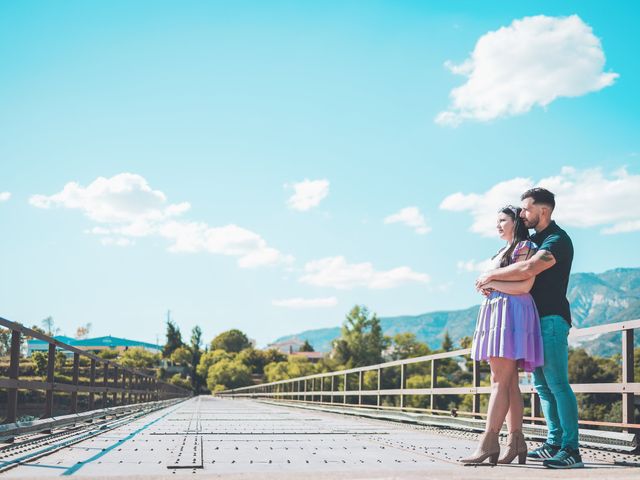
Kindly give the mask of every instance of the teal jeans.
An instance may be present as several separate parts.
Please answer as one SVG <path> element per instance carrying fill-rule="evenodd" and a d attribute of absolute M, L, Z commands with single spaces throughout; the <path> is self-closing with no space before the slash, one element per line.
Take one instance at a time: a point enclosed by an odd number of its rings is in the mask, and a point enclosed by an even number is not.
<path fill-rule="evenodd" d="M 540 318 L 544 355 L 544 366 L 536 368 L 533 374 L 533 381 L 540 398 L 542 410 L 547 422 L 548 430 L 547 443 L 563 447 L 569 446 L 578 449 L 578 412 L 576 398 L 570 386 L 568 376 L 568 347 L 567 338 L 570 326 L 561 316 L 552 315 Z"/>

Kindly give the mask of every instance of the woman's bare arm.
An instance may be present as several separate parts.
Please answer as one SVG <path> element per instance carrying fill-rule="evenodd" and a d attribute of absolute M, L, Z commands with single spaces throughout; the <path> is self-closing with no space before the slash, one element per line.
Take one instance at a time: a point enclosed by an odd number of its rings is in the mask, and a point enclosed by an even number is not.
<path fill-rule="evenodd" d="M 514 295 L 519 295 L 529 293 L 535 281 L 534 277 L 525 280 L 515 281 L 491 281 L 483 287 L 487 288 L 504 293 Z"/>

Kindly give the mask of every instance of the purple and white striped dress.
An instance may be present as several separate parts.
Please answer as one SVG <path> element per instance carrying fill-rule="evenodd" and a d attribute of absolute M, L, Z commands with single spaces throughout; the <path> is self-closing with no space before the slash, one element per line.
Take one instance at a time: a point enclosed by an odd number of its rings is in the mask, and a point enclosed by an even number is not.
<path fill-rule="evenodd" d="M 485 299 L 480 307 L 475 328 L 471 352 L 472 358 L 476 360 L 487 360 L 491 357 L 499 357 L 517 359 L 518 367 L 530 373 L 544 363 L 543 348 L 538 311 L 532 297 L 529 293 L 518 295 L 512 295 L 500 292 L 494 291 Z M 523 241 L 518 244 L 512 255 L 512 262 L 526 248 L 534 252 L 538 247 L 530 241 Z M 497 255 L 495 268 L 499 267 L 501 255 Z"/>

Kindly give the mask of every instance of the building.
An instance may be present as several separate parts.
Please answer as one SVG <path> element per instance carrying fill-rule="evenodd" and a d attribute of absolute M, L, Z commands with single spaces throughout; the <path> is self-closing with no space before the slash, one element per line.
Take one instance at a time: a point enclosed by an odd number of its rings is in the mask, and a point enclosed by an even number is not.
<path fill-rule="evenodd" d="M 267 345 L 266 349 L 275 349 L 279 351 L 284 354 L 291 354 L 295 352 L 298 352 L 304 343 L 305 342 L 296 337 L 287 340 Z"/>
<path fill-rule="evenodd" d="M 102 350 L 111 349 L 119 351 L 124 351 L 136 347 L 142 348 L 153 353 L 161 353 L 162 347 L 154 344 L 133 340 L 110 336 L 106 336 L 86 339 L 77 339 L 61 335 L 52 337 L 61 342 L 75 347 L 79 349 L 96 353 Z M 31 339 L 27 341 L 27 356 L 29 356 L 35 351 L 42 351 L 47 352 L 49 344 L 43 340 L 35 339 Z"/>

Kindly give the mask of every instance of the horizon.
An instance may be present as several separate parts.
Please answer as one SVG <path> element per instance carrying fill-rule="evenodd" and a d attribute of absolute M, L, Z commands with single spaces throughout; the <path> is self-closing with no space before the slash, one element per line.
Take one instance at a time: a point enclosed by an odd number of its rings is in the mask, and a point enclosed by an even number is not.
<path fill-rule="evenodd" d="M 222 331 L 238 327 L 261 346 L 294 332 L 335 327 L 353 305 L 365 305 L 382 318 L 469 308 L 480 301 L 472 283 L 501 244 L 494 231 L 496 210 L 533 186 L 545 186 L 556 194 L 555 219 L 573 237 L 575 274 L 640 267 L 640 257 L 632 255 L 640 238 L 640 146 L 636 135 L 640 128 L 640 61 L 629 46 L 640 42 L 635 23 L 639 7 L 581 2 L 494 3 L 480 7 L 471 2 L 379 3 L 328 2 L 323 5 L 249 1 L 232 5 L 186 1 L 177 6 L 146 1 L 98 4 L 70 1 L 60 5 L 36 1 L 0 4 L 0 56 L 5 70 L 0 84 L 0 222 L 3 227 L 0 284 L 1 316 L 31 327 L 51 315 L 63 334 L 73 336 L 76 328 L 92 322 L 91 337 L 111 335 L 162 345 L 168 309 L 185 337 L 198 324 L 207 342 Z M 535 82 L 540 71 L 550 82 Z M 515 54 L 502 45 L 520 45 Z"/>

